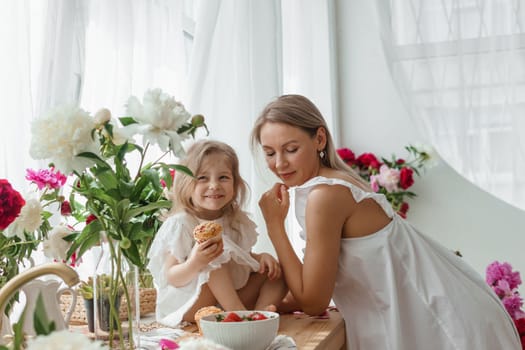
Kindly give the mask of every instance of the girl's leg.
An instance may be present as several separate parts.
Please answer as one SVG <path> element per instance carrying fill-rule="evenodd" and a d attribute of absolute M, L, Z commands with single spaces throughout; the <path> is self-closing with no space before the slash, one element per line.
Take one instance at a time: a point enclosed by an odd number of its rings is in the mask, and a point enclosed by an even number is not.
<path fill-rule="evenodd" d="M 278 313 L 291 313 L 295 311 L 302 311 L 301 307 L 297 301 L 295 299 L 292 293 L 288 292 L 286 296 L 284 298 L 281 303 L 277 308 Z"/>
<path fill-rule="evenodd" d="M 201 291 L 197 300 L 194 304 L 183 316 L 183 320 L 187 322 L 195 322 L 194 314 L 202 307 L 217 305 L 217 301 L 207 284 L 204 284 L 201 289 Z"/>
<path fill-rule="evenodd" d="M 281 304 L 283 299 L 288 292 L 288 288 L 283 277 L 278 279 L 272 280 L 267 279 L 263 285 L 259 293 L 259 296 L 255 305 L 255 309 L 260 310 L 266 310 L 277 311 Z"/>
<path fill-rule="evenodd" d="M 272 305 L 278 307 L 288 290 L 284 281 L 284 279 L 269 280 L 265 274 L 253 273 L 252 272 L 246 285 L 238 291 L 240 297 L 243 302 L 249 309 L 262 310 L 267 310 Z"/>
<path fill-rule="evenodd" d="M 227 264 L 223 264 L 219 269 L 212 271 L 208 282 L 208 286 L 216 299 L 223 309 L 227 311 L 236 310 L 245 310 L 246 308 L 234 287 L 233 281 Z"/>
<path fill-rule="evenodd" d="M 184 315 L 183 319 L 188 322 L 194 322 L 194 315 L 200 308 L 219 304 L 225 311 L 240 310 L 245 310 L 246 308 L 240 298 L 233 286 L 233 284 L 228 266 L 227 264 L 211 272 L 208 283 L 202 286 L 201 291 L 197 300 L 191 308 Z"/>

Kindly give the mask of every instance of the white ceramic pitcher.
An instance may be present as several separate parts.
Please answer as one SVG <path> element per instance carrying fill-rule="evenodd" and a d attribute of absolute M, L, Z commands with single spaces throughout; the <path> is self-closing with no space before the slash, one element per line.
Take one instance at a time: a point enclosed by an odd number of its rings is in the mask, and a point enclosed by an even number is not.
<path fill-rule="evenodd" d="M 23 330 L 29 335 L 35 335 L 33 319 L 37 298 L 39 294 L 41 294 L 48 319 L 55 322 L 56 330 L 62 330 L 68 328 L 70 319 L 76 305 L 76 300 L 77 296 L 75 291 L 67 286 L 61 287 L 61 282 L 54 280 L 46 280 L 34 279 L 24 285 L 21 289 L 24 293 L 26 297 L 25 316 Z M 72 300 L 69 310 L 65 316 L 62 314 L 60 306 L 60 296 L 67 291 L 71 292 Z"/>

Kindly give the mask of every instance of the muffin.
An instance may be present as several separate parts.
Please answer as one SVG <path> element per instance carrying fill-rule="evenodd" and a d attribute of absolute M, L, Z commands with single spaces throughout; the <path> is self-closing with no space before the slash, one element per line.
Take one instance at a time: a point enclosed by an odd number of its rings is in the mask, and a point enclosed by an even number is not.
<path fill-rule="evenodd" d="M 202 331 L 200 327 L 200 322 L 199 322 L 202 317 L 223 312 L 224 310 L 218 307 L 214 306 L 208 306 L 200 308 L 195 314 L 194 317 L 200 334 L 202 334 Z"/>
<path fill-rule="evenodd" d="M 194 238 L 196 242 L 201 243 L 210 239 L 214 239 L 218 242 L 222 237 L 222 227 L 219 223 L 213 222 L 205 222 L 200 224 L 195 227 L 193 232 Z"/>

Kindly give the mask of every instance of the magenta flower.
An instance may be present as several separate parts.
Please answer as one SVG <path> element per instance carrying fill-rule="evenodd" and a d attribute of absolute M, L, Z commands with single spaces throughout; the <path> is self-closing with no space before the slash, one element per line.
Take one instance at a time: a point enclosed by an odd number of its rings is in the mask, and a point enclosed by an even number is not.
<path fill-rule="evenodd" d="M 503 280 L 507 281 L 511 290 L 519 286 L 522 282 L 519 271 L 512 271 L 512 267 L 508 262 L 500 263 L 495 261 L 486 268 L 486 281 L 490 286 L 494 286 L 498 280 Z"/>
<path fill-rule="evenodd" d="M 159 341 L 159 344 L 161 348 L 161 350 L 169 350 L 178 349 L 179 347 L 177 343 L 169 339 L 164 338 Z"/>
<path fill-rule="evenodd" d="M 516 315 L 522 313 L 521 307 L 523 306 L 523 300 L 518 294 L 514 294 L 516 295 L 508 296 L 502 299 L 502 301 L 506 309 L 509 313 L 513 319 L 516 319 Z"/>
<path fill-rule="evenodd" d="M 53 167 L 49 169 L 32 170 L 34 169 L 26 169 L 26 179 L 36 184 L 39 190 L 40 190 L 46 187 L 50 189 L 57 189 L 61 187 L 66 183 L 67 177 L 59 171 L 55 171 Z"/>

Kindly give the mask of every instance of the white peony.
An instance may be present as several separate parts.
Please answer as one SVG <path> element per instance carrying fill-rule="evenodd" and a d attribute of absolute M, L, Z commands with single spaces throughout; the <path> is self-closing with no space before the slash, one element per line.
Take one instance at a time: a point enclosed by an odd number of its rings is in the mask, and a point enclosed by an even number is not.
<path fill-rule="evenodd" d="M 182 103 L 178 102 L 172 97 L 165 93 L 160 89 L 147 90 L 144 95 L 142 104 L 134 95 L 130 97 L 127 104 L 127 114 L 135 119 L 139 123 L 129 125 L 124 127 L 125 131 L 129 137 L 135 134 L 139 134 L 143 136 L 143 143 L 158 144 L 162 151 L 166 151 L 170 150 L 180 156 L 183 152 L 183 148 L 181 142 L 189 137 L 188 133 L 178 134 L 178 129 L 186 123 L 190 119 L 191 115 L 185 108 Z"/>
<path fill-rule="evenodd" d="M 25 232 L 32 233 L 38 229 L 42 223 L 43 220 L 41 215 L 43 210 L 42 206 L 39 200 L 35 198 L 26 198 L 26 204 L 22 208 L 20 212 L 18 217 L 9 225 L 4 234 L 8 237 L 18 236 L 20 239 L 25 240 L 24 230 Z"/>
<path fill-rule="evenodd" d="M 70 242 L 64 240 L 63 238 L 72 233 L 71 231 L 67 226 L 63 225 L 58 225 L 51 230 L 48 235 L 48 239 L 43 241 L 43 251 L 45 256 L 49 258 L 62 260 L 66 260 L 67 256 L 67 252 L 71 244 Z"/>
<path fill-rule="evenodd" d="M 82 172 L 88 167 L 94 164 L 89 158 L 81 157 L 77 157 L 77 154 L 84 152 L 91 152 L 99 155 L 99 142 L 91 137 L 92 130 L 95 128 L 95 121 L 86 111 L 74 106 L 61 106 L 51 110 L 43 117 L 33 121 L 31 129 L 32 135 L 30 150 L 30 155 L 35 159 L 47 159 L 54 163 L 55 167 L 61 171 L 67 174 L 74 170 L 78 172 Z"/>
<path fill-rule="evenodd" d="M 440 162 L 440 157 L 436 150 L 431 145 L 425 144 L 418 144 L 414 146 L 421 152 L 424 153 L 424 157 L 425 161 L 424 166 L 425 169 L 429 169 L 434 167 L 438 165 Z"/>
<path fill-rule="evenodd" d="M 107 108 L 103 108 L 101 109 L 95 113 L 94 118 L 94 122 L 98 125 L 102 125 L 111 120 L 111 113 Z"/>
<path fill-rule="evenodd" d="M 71 332 L 67 330 L 62 330 L 53 332 L 45 336 L 41 335 L 27 341 L 27 350 L 58 350 L 56 349 L 65 350 L 93 350 L 108 349 L 99 341 L 94 341 L 90 339 L 85 335 L 78 333 Z"/>

